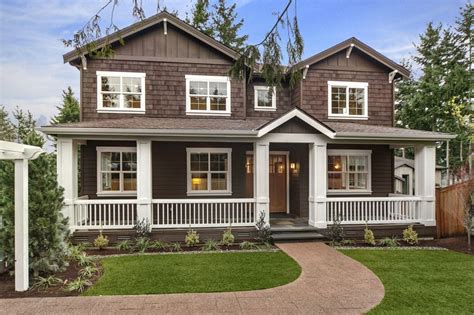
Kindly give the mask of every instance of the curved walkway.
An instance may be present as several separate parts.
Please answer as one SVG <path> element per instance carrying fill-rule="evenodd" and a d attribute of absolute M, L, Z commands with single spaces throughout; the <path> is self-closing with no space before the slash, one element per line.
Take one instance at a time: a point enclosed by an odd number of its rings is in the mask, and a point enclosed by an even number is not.
<path fill-rule="evenodd" d="M 302 274 L 297 280 L 289 284 L 274 288 L 256 291 L 217 293 L 203 293 L 127 296 L 85 297 L 0 299 L 0 313 L 44 314 L 131 313 L 141 314 L 164 313 L 175 314 L 197 313 L 214 314 L 218 313 L 241 314 L 255 313 L 302 314 L 315 313 L 348 314 L 361 314 L 371 309 L 381 301 L 384 295 L 384 288 L 380 280 L 369 270 L 359 263 L 329 247 L 321 243 L 289 243 L 277 245 L 296 260 L 302 266 Z"/>

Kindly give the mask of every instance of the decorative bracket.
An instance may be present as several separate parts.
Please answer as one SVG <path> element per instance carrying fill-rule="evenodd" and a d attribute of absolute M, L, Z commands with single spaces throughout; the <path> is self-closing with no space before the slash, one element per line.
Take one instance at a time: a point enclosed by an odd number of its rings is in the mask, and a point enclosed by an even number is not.
<path fill-rule="evenodd" d="M 306 77 L 309 67 L 309 65 L 306 65 L 304 70 L 303 71 L 303 79 L 306 79 Z"/>
<path fill-rule="evenodd" d="M 164 25 L 164 35 L 167 35 L 167 19 L 165 19 L 167 18 L 163 19 Z"/>
<path fill-rule="evenodd" d="M 80 58 L 81 58 L 81 61 L 83 70 L 87 70 L 87 59 L 83 53 Z"/>
<path fill-rule="evenodd" d="M 392 83 L 395 77 L 395 76 L 398 72 L 398 70 L 395 70 L 389 73 L 389 83 Z"/>
<path fill-rule="evenodd" d="M 352 43 L 347 49 L 346 54 L 346 58 L 349 59 L 350 57 L 350 53 L 351 55 L 352 50 L 355 45 Z"/>

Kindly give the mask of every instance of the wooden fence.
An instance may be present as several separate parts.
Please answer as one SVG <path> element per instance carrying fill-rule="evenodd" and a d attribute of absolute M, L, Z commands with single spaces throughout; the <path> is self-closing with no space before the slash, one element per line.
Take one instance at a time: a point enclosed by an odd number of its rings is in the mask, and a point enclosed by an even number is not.
<path fill-rule="evenodd" d="M 442 188 L 436 188 L 436 211 L 437 233 L 437 237 L 440 238 L 463 235 L 466 232 L 463 224 L 464 219 L 466 199 L 469 199 L 469 194 L 473 192 L 474 186 L 474 179 Z"/>

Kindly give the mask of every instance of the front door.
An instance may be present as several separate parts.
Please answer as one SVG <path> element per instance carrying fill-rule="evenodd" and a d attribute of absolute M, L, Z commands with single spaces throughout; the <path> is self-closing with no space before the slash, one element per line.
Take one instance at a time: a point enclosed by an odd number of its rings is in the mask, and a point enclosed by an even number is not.
<path fill-rule="evenodd" d="M 269 183 L 270 213 L 285 213 L 287 209 L 287 169 L 286 171 L 287 163 L 287 156 L 279 154 L 270 154 L 269 159 Z"/>

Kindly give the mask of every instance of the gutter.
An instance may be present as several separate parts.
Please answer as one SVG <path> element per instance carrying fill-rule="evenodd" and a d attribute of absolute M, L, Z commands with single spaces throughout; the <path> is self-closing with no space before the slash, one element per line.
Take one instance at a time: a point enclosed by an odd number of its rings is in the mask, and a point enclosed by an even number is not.
<path fill-rule="evenodd" d="M 442 141 L 452 139 L 456 137 L 456 135 L 448 134 L 427 135 L 420 136 L 406 135 L 399 135 L 395 134 L 391 135 L 385 135 L 370 133 L 364 133 L 342 132 L 337 132 L 335 139 L 352 140 L 382 140 L 386 139 L 393 140 L 423 140 Z"/>

